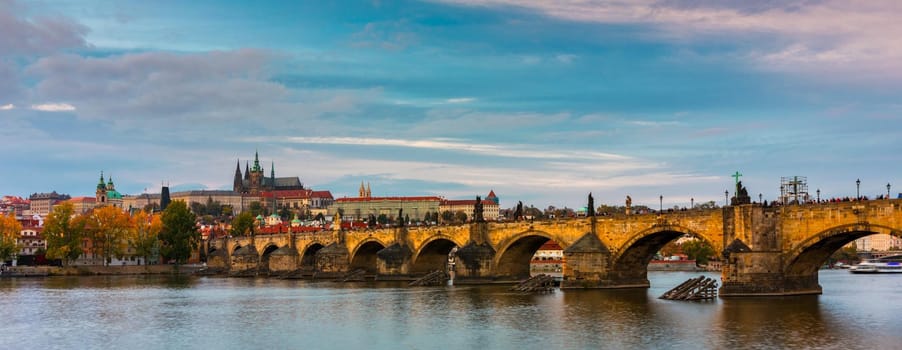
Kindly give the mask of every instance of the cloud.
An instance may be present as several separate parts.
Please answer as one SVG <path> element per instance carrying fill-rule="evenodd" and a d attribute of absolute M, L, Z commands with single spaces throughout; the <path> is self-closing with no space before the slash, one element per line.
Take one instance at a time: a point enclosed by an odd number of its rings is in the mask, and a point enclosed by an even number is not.
<path fill-rule="evenodd" d="M 6 104 L 4 105 L 0 105 L 0 110 L 11 110 L 15 108 L 16 107 L 12 104 Z"/>
<path fill-rule="evenodd" d="M 452 104 L 458 104 L 474 102 L 477 99 L 470 97 L 463 97 L 461 98 L 450 98 L 445 100 L 445 103 Z"/>
<path fill-rule="evenodd" d="M 489 156 L 519 158 L 544 159 L 584 159 L 607 160 L 622 160 L 629 159 L 629 157 L 612 153 L 596 152 L 557 151 L 545 149 L 538 149 L 520 145 L 503 145 L 483 144 L 459 140 L 437 139 L 425 139 L 417 140 L 374 138 L 344 137 L 283 137 L 279 138 L 267 137 L 249 138 L 243 141 L 252 143 L 265 142 L 283 142 L 303 144 L 319 144 L 365 146 L 399 147 L 441 150 L 464 152 Z"/>
<path fill-rule="evenodd" d="M 269 81 L 267 66 L 274 57 L 266 51 L 244 49 L 243 50 L 182 54 L 154 52 L 102 57 L 86 57 L 74 55 L 55 55 L 42 58 L 27 68 L 27 74 L 39 80 L 33 91 L 36 98 L 51 100 L 65 100 L 81 107 L 78 116 L 89 119 L 111 119 L 118 122 L 156 118 L 178 118 L 189 115 L 216 120 L 227 120 L 259 109 L 261 105 L 276 102 L 287 94 L 286 88 L 280 84 Z"/>
<path fill-rule="evenodd" d="M 578 0 L 546 1 L 542 0 L 440 0 L 445 3 L 473 6 L 526 8 L 557 18 L 573 21 L 614 24 L 635 24 L 652 26 L 654 35 L 666 39 L 680 41 L 721 37 L 736 44 L 738 36 L 744 42 L 755 42 L 751 49 L 745 47 L 747 59 L 758 64 L 761 69 L 786 71 L 837 72 L 848 78 L 858 78 L 856 74 L 867 73 L 866 78 L 902 78 L 902 41 L 897 39 L 902 31 L 902 21 L 898 20 L 899 6 L 896 0 L 876 0 L 864 2 L 848 0 L 766 2 L 758 1 L 638 0 L 634 1 Z"/>
<path fill-rule="evenodd" d="M 46 104 L 41 104 L 31 105 L 31 109 L 40 111 L 51 112 L 75 111 L 76 109 L 75 107 L 69 104 L 65 103 L 48 103 Z"/>
<path fill-rule="evenodd" d="M 56 52 L 62 49 L 88 47 L 84 37 L 88 32 L 88 28 L 67 18 L 59 17 L 47 17 L 25 18 L 24 13 L 24 7 L 10 1 L 0 1 L 0 27 L 3 33 L 0 37 L 0 56 L 28 55 L 45 54 Z"/>
<path fill-rule="evenodd" d="M 559 54 L 555 56 L 556 60 L 562 63 L 568 64 L 573 62 L 578 56 L 577 55 L 569 54 Z"/>

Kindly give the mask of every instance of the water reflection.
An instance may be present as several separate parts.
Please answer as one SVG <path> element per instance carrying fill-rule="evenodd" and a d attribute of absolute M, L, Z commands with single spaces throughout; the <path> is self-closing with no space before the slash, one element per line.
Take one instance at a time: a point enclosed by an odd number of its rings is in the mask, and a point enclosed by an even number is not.
<path fill-rule="evenodd" d="M 661 301 L 657 296 L 695 274 L 650 274 L 651 289 L 568 291 L 534 295 L 513 294 L 504 286 L 470 286 L 410 288 L 399 282 L 351 283 L 168 276 L 72 277 L 0 280 L 0 310 L 4 310 L 4 332 L 0 332 L 0 343 L 5 348 L 285 348 L 489 348 L 493 349 L 672 348 L 680 349 L 763 348 L 893 348 L 902 342 L 897 316 L 901 313 L 899 279 L 857 278 L 851 275 L 826 272 L 821 280 L 826 295 L 800 297 L 731 299 L 702 302 Z"/>

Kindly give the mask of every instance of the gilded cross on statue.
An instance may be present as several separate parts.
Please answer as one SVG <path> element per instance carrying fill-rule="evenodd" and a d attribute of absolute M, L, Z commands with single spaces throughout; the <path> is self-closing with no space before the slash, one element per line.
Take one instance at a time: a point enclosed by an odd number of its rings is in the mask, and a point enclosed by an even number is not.
<path fill-rule="evenodd" d="M 738 185 L 739 181 L 739 178 L 743 175 L 737 171 L 736 172 L 736 173 L 730 176 L 733 177 L 734 177 L 737 185 Z"/>

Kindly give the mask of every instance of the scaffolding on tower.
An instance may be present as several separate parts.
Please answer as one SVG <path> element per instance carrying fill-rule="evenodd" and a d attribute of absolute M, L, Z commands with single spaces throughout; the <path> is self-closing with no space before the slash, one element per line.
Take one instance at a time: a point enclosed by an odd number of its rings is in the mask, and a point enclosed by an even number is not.
<path fill-rule="evenodd" d="M 781 183 L 780 188 L 781 192 L 780 199 L 783 204 L 801 204 L 809 201 L 810 197 L 808 191 L 807 177 L 803 176 L 790 176 L 788 177 L 781 177 Z"/>

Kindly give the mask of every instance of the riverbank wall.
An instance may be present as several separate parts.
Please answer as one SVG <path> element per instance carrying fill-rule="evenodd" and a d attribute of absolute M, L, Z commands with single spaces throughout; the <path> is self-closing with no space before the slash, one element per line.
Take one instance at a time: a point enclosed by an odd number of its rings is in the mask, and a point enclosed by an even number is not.
<path fill-rule="evenodd" d="M 0 277 L 31 277 L 54 276 L 79 276 L 102 275 L 152 275 L 175 274 L 193 274 L 204 269 L 200 266 L 190 265 L 181 265 L 177 272 L 172 265 L 132 265 L 130 266 L 69 266 L 65 267 L 45 266 L 22 266 L 10 267 L 0 273 Z"/>

